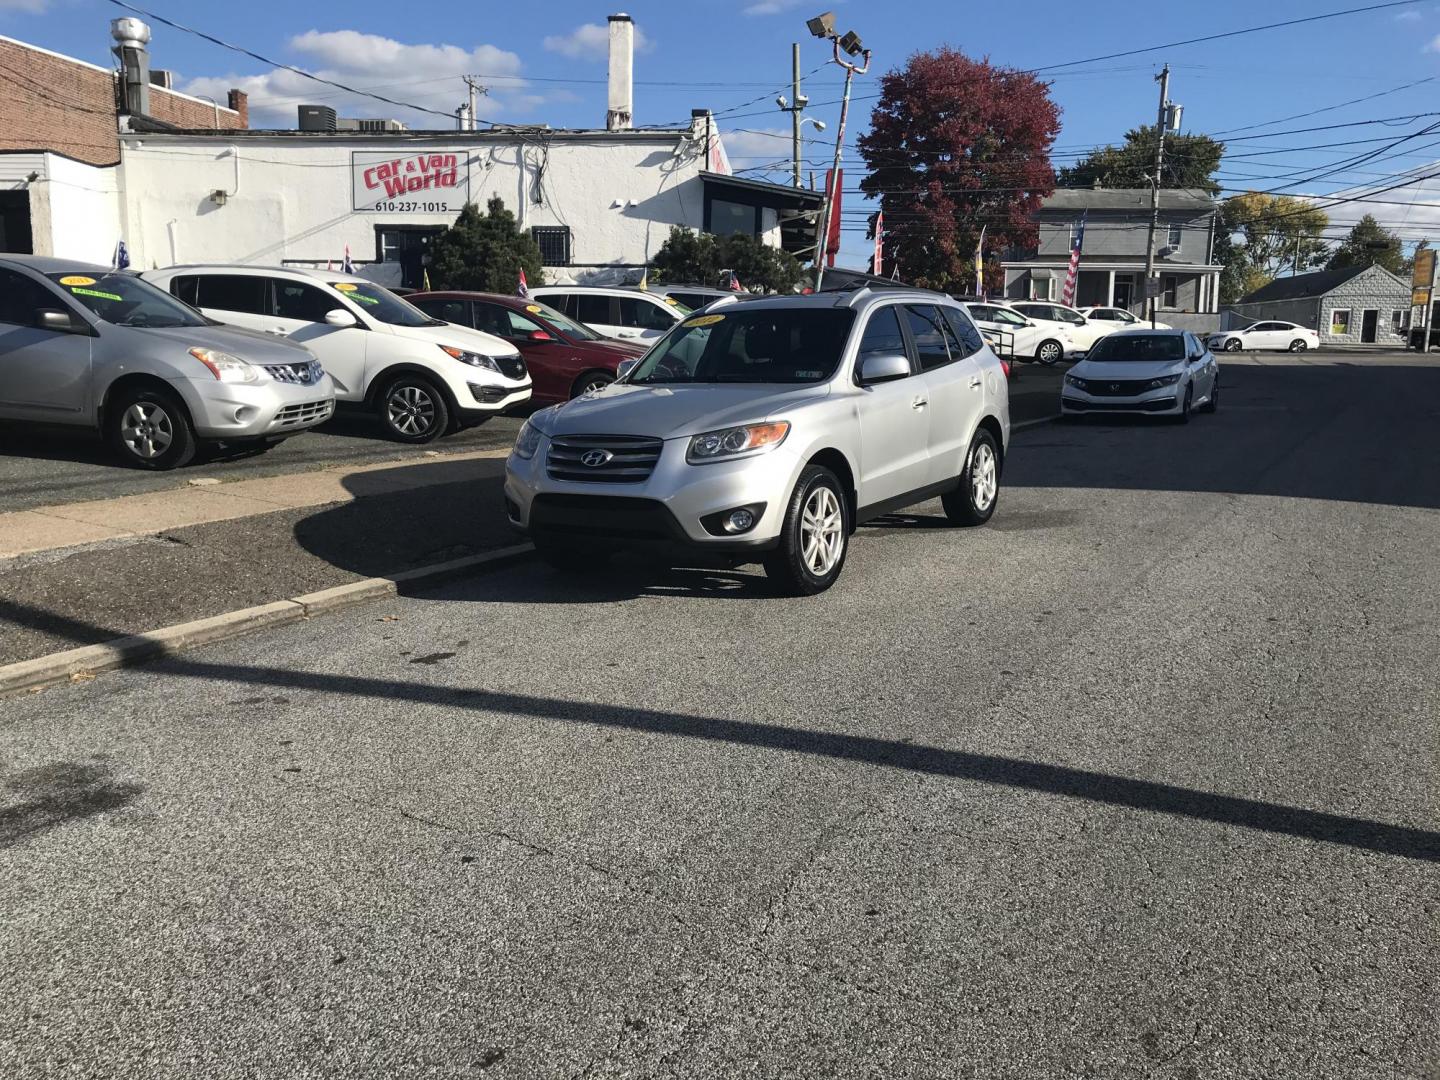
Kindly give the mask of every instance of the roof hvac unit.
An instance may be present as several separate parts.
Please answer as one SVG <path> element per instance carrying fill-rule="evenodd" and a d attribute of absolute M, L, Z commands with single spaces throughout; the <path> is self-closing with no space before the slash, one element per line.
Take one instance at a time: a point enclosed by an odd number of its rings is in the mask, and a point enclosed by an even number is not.
<path fill-rule="evenodd" d="M 173 89 L 174 81 L 174 75 L 173 71 L 162 69 L 152 69 L 150 72 L 150 81 L 151 85 L 166 89 Z"/>
<path fill-rule="evenodd" d="M 358 130 L 368 132 L 390 132 L 406 130 L 404 124 L 394 119 L 359 119 L 358 124 Z"/>
<path fill-rule="evenodd" d="M 300 105 L 298 111 L 298 126 L 300 131 L 336 131 L 337 115 L 335 109 L 324 105 Z"/>

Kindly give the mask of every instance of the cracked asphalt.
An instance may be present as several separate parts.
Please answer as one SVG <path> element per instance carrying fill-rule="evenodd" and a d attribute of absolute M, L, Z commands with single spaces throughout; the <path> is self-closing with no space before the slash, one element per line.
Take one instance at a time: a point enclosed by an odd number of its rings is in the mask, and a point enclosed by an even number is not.
<path fill-rule="evenodd" d="M 933 504 L 860 530 L 839 587 L 810 601 L 771 599 L 758 575 L 620 565 L 577 584 L 530 563 L 0 704 L 0 1075 L 189 1078 L 552 1077 L 1425 1078 L 1440 1076 L 1440 808 L 1436 780 L 1439 705 L 1440 363 L 1318 358 L 1226 361 L 1222 411 L 1182 427 L 1137 422 L 1039 426 L 1015 437 L 996 519 L 973 533 L 942 527 Z"/>

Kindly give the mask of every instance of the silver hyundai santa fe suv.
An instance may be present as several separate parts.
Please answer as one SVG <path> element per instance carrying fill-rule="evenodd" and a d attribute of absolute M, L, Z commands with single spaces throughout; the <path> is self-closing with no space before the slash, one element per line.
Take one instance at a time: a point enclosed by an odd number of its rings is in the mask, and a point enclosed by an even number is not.
<path fill-rule="evenodd" d="M 650 543 L 733 564 L 760 561 L 781 592 L 801 595 L 822 592 L 837 580 L 856 524 L 939 495 L 948 519 L 958 525 L 983 525 L 994 513 L 1009 428 L 1008 390 L 1002 367 L 960 305 L 945 296 L 912 290 L 866 290 L 720 302 L 680 322 L 623 377 L 605 389 L 538 412 L 523 426 L 507 464 L 505 496 L 511 522 L 530 533 L 541 556 L 563 568 L 588 569 L 615 548 Z"/>

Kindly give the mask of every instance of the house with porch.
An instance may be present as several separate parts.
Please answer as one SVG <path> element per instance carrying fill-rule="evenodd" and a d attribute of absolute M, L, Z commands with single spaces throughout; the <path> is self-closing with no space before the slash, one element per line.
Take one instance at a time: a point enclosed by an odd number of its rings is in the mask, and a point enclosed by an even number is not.
<path fill-rule="evenodd" d="M 1013 251 L 1002 260 L 1006 299 L 1060 301 L 1066 277 L 1073 238 L 1083 218 L 1085 229 L 1075 301 L 1076 307 L 1109 306 L 1125 308 L 1138 315 L 1145 313 L 1145 273 L 1152 197 L 1148 189 L 1073 188 L 1056 190 L 1035 214 L 1039 232 L 1037 248 L 1030 251 Z M 1160 192 L 1160 219 L 1156 237 L 1156 269 L 1160 279 L 1159 316 L 1164 322 L 1190 329 L 1212 329 L 1219 309 L 1220 268 L 1212 260 L 1219 208 L 1206 192 L 1190 189 L 1167 189 Z"/>

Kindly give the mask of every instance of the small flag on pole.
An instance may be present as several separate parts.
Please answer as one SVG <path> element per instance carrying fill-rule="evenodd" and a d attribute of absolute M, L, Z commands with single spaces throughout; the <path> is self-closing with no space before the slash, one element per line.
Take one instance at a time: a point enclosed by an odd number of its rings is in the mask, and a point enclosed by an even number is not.
<path fill-rule="evenodd" d="M 982 226 L 977 244 L 975 260 L 975 294 L 985 300 L 984 277 L 984 243 L 986 226 Z"/>
<path fill-rule="evenodd" d="M 642 270 L 642 276 L 637 285 L 637 288 L 642 291 L 648 291 L 648 267 Z"/>
<path fill-rule="evenodd" d="M 517 289 L 516 293 L 519 298 L 529 298 L 529 291 L 525 272 L 522 266 L 519 271 Z"/>
<path fill-rule="evenodd" d="M 429 291 L 432 289 L 428 272 L 428 268 L 422 269 L 422 287 L 424 291 Z"/>
<path fill-rule="evenodd" d="M 1087 215 L 1083 214 L 1075 228 L 1071 248 L 1067 275 L 1062 295 L 1062 302 L 1068 306 L 1073 306 L 1075 298 L 1079 267 L 1083 245 L 1086 220 Z"/>
<path fill-rule="evenodd" d="M 130 260 L 127 247 L 123 239 L 117 242 L 112 262 L 115 270 L 122 270 L 130 267 Z"/>
<path fill-rule="evenodd" d="M 349 243 L 346 243 L 344 249 L 344 259 L 342 267 L 342 271 L 347 274 L 355 274 L 355 266 L 352 259 Z"/>

